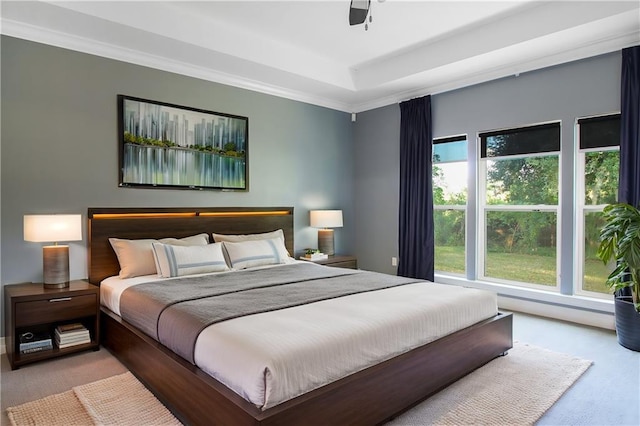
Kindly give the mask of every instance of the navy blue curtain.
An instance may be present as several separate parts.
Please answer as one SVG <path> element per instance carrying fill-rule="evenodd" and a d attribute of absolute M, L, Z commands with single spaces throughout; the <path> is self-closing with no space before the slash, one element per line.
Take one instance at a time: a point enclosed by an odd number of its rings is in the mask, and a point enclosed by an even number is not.
<path fill-rule="evenodd" d="M 622 49 L 621 92 L 621 120 L 620 153 L 619 185 L 618 200 L 640 208 L 640 46 Z M 631 289 L 627 287 L 616 292 L 617 296 L 631 296 Z"/>
<path fill-rule="evenodd" d="M 621 96 L 621 131 L 620 150 L 619 191 L 618 196 L 619 202 L 624 202 L 640 208 L 640 46 L 622 49 Z"/>
<path fill-rule="evenodd" d="M 398 275 L 407 277 L 434 280 L 434 237 L 432 183 L 432 143 L 431 100 L 430 95 L 400 103 L 401 117 L 400 140 L 400 178 L 399 211 L 399 252 Z"/>

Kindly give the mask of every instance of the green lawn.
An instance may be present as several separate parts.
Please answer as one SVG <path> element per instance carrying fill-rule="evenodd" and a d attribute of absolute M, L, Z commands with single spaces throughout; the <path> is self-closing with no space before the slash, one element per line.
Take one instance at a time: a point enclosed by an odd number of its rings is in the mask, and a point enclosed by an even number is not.
<path fill-rule="evenodd" d="M 463 246 L 438 246 L 435 252 L 435 270 L 444 271 L 452 273 L 463 274 L 465 273 L 465 250 Z"/>
<path fill-rule="evenodd" d="M 552 286 L 556 284 L 556 261 L 555 257 L 530 254 L 498 253 L 493 252 L 488 254 L 487 261 L 486 276 L 508 280 Z M 456 246 L 439 246 L 436 251 L 435 266 L 436 270 L 460 274 L 465 274 L 464 247 Z M 609 271 L 601 261 L 596 259 L 591 259 L 587 261 L 583 286 L 585 290 L 604 293 L 610 293 L 604 283 Z"/>

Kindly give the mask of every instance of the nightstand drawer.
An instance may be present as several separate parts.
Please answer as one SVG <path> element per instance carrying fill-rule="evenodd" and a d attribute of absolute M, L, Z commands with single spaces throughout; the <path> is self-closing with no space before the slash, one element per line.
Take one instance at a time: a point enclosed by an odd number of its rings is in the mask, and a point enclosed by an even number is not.
<path fill-rule="evenodd" d="M 15 326 L 19 327 L 50 322 L 56 322 L 75 319 L 80 317 L 96 315 L 97 309 L 97 295 L 88 295 L 53 297 L 48 299 L 16 303 L 15 314 Z"/>
<path fill-rule="evenodd" d="M 333 263 L 327 264 L 327 266 L 352 269 L 357 269 L 357 262 L 354 260 L 350 261 L 334 262 Z"/>
<path fill-rule="evenodd" d="M 357 259 L 355 256 L 347 255 L 331 255 L 326 258 L 318 260 L 309 260 L 302 257 L 299 259 L 310 261 L 315 263 L 332 267 L 346 268 L 353 269 L 357 269 Z"/>

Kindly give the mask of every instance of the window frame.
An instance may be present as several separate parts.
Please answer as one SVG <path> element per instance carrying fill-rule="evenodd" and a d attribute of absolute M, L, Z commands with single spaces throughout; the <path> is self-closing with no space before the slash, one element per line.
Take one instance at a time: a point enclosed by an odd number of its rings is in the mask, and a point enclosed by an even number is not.
<path fill-rule="evenodd" d="M 467 195 L 465 204 L 439 204 L 433 203 L 433 207 L 434 211 L 450 211 L 455 210 L 464 212 L 464 220 L 465 224 L 464 237 L 464 245 L 465 249 L 464 254 L 464 261 L 465 269 L 463 273 L 458 273 L 440 270 L 435 270 L 439 274 L 455 277 L 466 277 L 469 269 L 468 266 L 468 260 L 469 216 L 468 212 L 469 202 L 469 157 L 468 153 L 469 145 L 469 139 L 467 134 L 459 134 L 450 136 L 434 138 L 432 140 L 432 145 L 466 141 L 467 143 L 467 152 L 465 161 L 467 165 Z M 453 163 L 455 161 L 444 161 L 436 163 L 432 157 L 432 165 L 439 164 Z M 436 247 L 434 241 L 434 254 Z"/>
<path fill-rule="evenodd" d="M 574 225 L 574 238 L 576 250 L 574 250 L 574 260 L 573 295 L 592 298 L 611 300 L 611 294 L 591 291 L 582 289 L 586 263 L 585 254 L 585 214 L 601 212 L 607 204 L 600 204 L 594 205 L 585 203 L 585 193 L 586 187 L 585 176 L 586 154 L 593 152 L 620 151 L 619 143 L 615 146 L 610 145 L 599 147 L 581 148 L 580 144 L 581 140 L 580 136 L 581 126 L 582 122 L 593 121 L 598 121 L 612 117 L 616 117 L 620 118 L 620 112 L 601 114 L 585 117 L 577 117 L 574 124 L 575 145 L 574 204 L 575 208 Z"/>
<path fill-rule="evenodd" d="M 546 122 L 528 125 L 481 132 L 477 136 L 478 149 L 477 166 L 477 209 L 478 213 L 477 224 L 476 263 L 477 279 L 488 282 L 518 287 L 547 291 L 560 294 L 561 288 L 561 259 L 562 235 L 561 231 L 562 197 L 562 123 L 560 119 Z M 486 275 L 487 225 L 487 213 L 493 211 L 534 212 L 554 212 L 556 216 L 556 233 L 557 237 L 555 249 L 556 255 L 555 286 L 509 280 Z M 487 204 L 487 166 L 489 161 L 497 161 L 505 159 L 516 159 L 549 156 L 558 156 L 558 201 L 556 205 L 531 205 Z M 483 149 L 483 137 L 492 136 L 503 133 L 507 134 L 519 132 L 535 127 L 546 128 L 557 125 L 559 133 L 559 151 L 538 151 L 534 153 L 498 156 L 492 156 L 482 155 Z"/>

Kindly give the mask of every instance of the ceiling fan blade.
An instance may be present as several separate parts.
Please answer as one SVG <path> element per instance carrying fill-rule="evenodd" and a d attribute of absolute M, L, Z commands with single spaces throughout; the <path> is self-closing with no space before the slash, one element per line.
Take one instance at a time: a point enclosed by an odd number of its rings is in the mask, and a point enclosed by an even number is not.
<path fill-rule="evenodd" d="M 349 12 L 349 23 L 351 26 L 360 24 L 364 23 L 369 12 L 370 0 L 351 0 Z"/>

